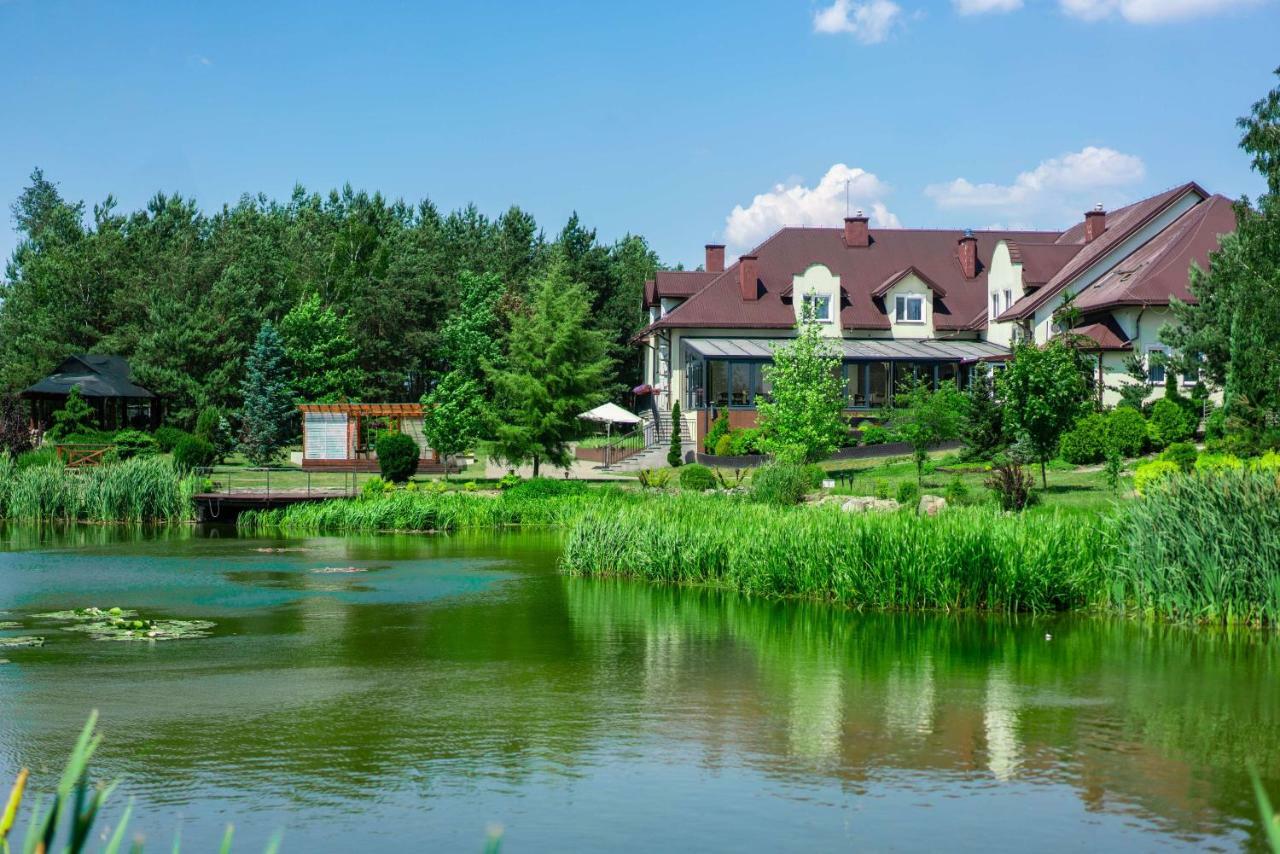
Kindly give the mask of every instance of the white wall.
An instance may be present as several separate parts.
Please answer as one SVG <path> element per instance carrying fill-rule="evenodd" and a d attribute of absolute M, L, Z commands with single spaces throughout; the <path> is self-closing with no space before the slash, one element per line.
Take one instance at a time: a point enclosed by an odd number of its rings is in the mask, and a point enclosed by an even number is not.
<path fill-rule="evenodd" d="M 829 319 L 818 324 L 823 335 L 829 337 L 841 337 L 842 333 L 840 317 L 841 307 L 841 297 L 840 280 L 824 264 L 813 264 L 802 273 L 794 276 L 792 284 L 793 291 L 792 302 L 797 324 L 801 322 L 805 295 L 826 296 L 830 301 L 831 310 Z"/>
<path fill-rule="evenodd" d="M 890 321 L 891 337 L 905 339 L 934 338 L 933 292 L 912 272 L 893 286 L 885 295 L 883 301 Z M 897 295 L 918 295 L 923 297 L 923 323 L 897 323 L 895 304 Z"/>
<path fill-rule="evenodd" d="M 1009 291 L 1015 302 L 1023 296 L 1022 265 L 1013 263 L 1006 240 L 1001 240 L 996 245 L 988 272 L 988 287 L 986 307 L 988 325 L 985 340 L 1007 347 L 1011 346 L 1013 332 L 1016 325 L 1011 322 L 995 323 L 992 318 L 992 294 L 996 295 L 1000 301 L 1000 311 L 1005 311 L 1004 292 Z"/>

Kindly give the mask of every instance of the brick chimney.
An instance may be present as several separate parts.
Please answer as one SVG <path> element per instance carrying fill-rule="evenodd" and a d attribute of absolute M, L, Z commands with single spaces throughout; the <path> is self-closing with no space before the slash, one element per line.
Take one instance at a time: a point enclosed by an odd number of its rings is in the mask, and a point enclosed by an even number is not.
<path fill-rule="evenodd" d="M 844 242 L 847 247 L 868 247 L 870 242 L 868 224 L 868 219 L 860 209 L 856 216 L 844 218 Z"/>
<path fill-rule="evenodd" d="M 1098 203 L 1094 209 L 1085 213 L 1085 243 L 1091 242 L 1106 231 L 1106 213 L 1102 204 Z"/>
<path fill-rule="evenodd" d="M 977 276 L 977 258 L 976 247 L 977 241 L 971 230 L 966 230 L 958 243 L 957 253 L 965 278 L 971 279 Z"/>
<path fill-rule="evenodd" d="M 741 298 L 745 301 L 756 301 L 758 297 L 758 280 L 759 276 L 758 257 L 754 255 L 742 255 L 739 260 L 739 286 Z"/>
<path fill-rule="evenodd" d="M 722 244 L 706 244 L 705 249 L 705 263 L 704 268 L 706 272 L 717 273 L 722 273 L 725 269 L 725 246 Z"/>

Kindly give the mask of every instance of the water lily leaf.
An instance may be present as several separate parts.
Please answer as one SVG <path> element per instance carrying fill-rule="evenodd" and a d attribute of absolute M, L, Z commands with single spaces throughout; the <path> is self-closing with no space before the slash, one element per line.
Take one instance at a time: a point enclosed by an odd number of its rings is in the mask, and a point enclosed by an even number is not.
<path fill-rule="evenodd" d="M 106 610 L 95 607 L 51 612 L 32 615 L 36 618 L 53 621 L 91 621 L 115 618 L 135 618 L 139 615 L 137 611 L 114 608 Z"/>
<path fill-rule="evenodd" d="M 38 647 L 44 645 L 45 641 L 44 637 L 34 636 L 16 636 L 12 637 L 0 637 L 0 648 Z"/>
<path fill-rule="evenodd" d="M 351 566 L 349 567 L 330 567 L 316 568 L 309 571 L 314 574 L 339 574 L 360 573 L 367 572 L 367 569 L 358 567 Z"/>

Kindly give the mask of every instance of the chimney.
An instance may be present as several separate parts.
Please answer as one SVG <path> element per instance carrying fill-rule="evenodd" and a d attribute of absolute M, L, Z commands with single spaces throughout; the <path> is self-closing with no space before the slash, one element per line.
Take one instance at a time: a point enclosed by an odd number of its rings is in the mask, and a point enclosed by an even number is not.
<path fill-rule="evenodd" d="M 977 269 L 976 238 L 971 229 L 966 229 L 958 244 L 958 256 L 965 278 L 971 279 L 977 276 Z"/>
<path fill-rule="evenodd" d="M 1106 213 L 1102 203 L 1098 203 L 1094 209 L 1085 213 L 1085 243 L 1091 242 L 1102 234 L 1106 229 Z"/>
<path fill-rule="evenodd" d="M 705 249 L 705 263 L 704 268 L 706 272 L 715 273 L 722 273 L 725 269 L 725 246 L 722 244 L 706 244 Z"/>
<path fill-rule="evenodd" d="M 742 255 L 739 260 L 739 286 L 741 298 L 745 301 L 756 301 L 758 297 L 758 279 L 759 275 L 758 264 L 758 257 L 754 255 Z"/>
<path fill-rule="evenodd" d="M 858 210 L 856 216 L 844 218 L 844 240 L 846 247 L 866 247 L 870 244 L 868 225 L 868 218 L 864 215 L 862 210 Z"/>

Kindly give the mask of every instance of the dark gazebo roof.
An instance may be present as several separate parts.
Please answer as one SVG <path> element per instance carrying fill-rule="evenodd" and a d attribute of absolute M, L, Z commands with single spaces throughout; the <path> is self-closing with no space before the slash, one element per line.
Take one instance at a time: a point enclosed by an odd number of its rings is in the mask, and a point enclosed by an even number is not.
<path fill-rule="evenodd" d="M 62 362 L 54 373 L 36 383 L 23 392 L 23 396 L 37 396 L 42 395 L 63 396 L 68 395 L 73 387 L 78 387 L 83 396 L 91 398 L 155 398 L 154 393 L 132 382 L 130 366 L 126 360 L 119 356 L 92 354 L 77 354 L 69 357 Z"/>

